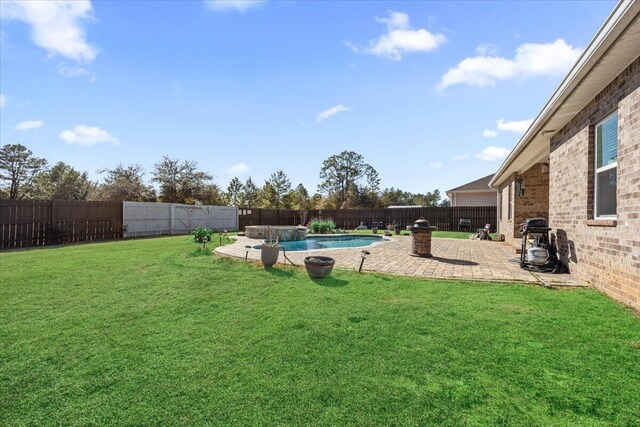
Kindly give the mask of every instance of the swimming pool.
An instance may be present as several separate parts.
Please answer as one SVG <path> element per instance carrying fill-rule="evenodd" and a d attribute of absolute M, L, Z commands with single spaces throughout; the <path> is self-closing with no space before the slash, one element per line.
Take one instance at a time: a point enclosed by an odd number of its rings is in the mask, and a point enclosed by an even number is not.
<path fill-rule="evenodd" d="M 323 249 L 363 247 L 384 241 L 383 237 L 381 236 L 342 235 L 344 236 L 333 236 L 309 237 L 305 240 L 295 241 L 286 241 L 278 243 L 287 251 L 299 251 Z M 253 247 L 255 249 L 260 249 L 261 244 Z"/>

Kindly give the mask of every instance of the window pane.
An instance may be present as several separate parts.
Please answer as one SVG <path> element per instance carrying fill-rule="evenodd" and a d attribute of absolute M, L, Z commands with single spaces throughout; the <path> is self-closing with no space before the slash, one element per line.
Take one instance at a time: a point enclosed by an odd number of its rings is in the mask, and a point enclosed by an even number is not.
<path fill-rule="evenodd" d="M 617 167 L 597 174 L 596 176 L 597 182 L 597 216 L 612 215 L 616 215 L 616 190 L 617 186 L 616 182 L 617 178 Z"/>
<path fill-rule="evenodd" d="M 599 168 L 617 161 L 618 124 L 618 119 L 617 114 L 615 114 L 597 127 L 597 132 L 596 136 L 597 142 L 597 163 L 596 167 Z"/>

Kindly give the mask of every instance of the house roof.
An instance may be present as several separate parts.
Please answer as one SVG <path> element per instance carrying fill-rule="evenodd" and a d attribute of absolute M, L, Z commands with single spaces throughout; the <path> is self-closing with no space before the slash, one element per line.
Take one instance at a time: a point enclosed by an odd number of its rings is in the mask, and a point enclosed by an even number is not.
<path fill-rule="evenodd" d="M 492 192 L 496 191 L 489 187 L 489 183 L 495 174 L 491 174 L 479 179 L 462 185 L 453 189 L 446 191 L 447 194 L 451 193 L 462 192 Z"/>
<path fill-rule="evenodd" d="M 522 173 L 535 164 L 548 158 L 551 137 L 561 129 L 615 78 L 640 56 L 640 0 L 620 0 L 590 43 L 523 136 L 505 160 L 489 183 L 491 187 L 496 188 L 514 173 Z"/>

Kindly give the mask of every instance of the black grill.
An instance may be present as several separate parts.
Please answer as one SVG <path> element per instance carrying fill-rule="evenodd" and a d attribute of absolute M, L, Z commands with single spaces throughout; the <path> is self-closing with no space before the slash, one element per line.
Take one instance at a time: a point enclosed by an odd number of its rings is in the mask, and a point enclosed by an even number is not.
<path fill-rule="evenodd" d="M 524 222 L 520 224 L 520 230 L 521 234 L 538 233 L 546 233 L 551 230 L 548 226 L 547 220 L 544 218 L 527 218 Z"/>

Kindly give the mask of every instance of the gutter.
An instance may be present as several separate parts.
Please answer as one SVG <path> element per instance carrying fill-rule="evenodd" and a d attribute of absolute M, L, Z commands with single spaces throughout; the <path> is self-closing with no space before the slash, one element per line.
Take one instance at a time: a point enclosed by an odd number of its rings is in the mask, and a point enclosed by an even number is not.
<path fill-rule="evenodd" d="M 451 190 L 446 192 L 447 195 L 451 193 L 465 194 L 484 193 L 493 193 L 497 191 L 497 190 L 490 188 L 486 188 L 488 189 L 478 190 Z"/>
<path fill-rule="evenodd" d="M 531 142 L 560 107 L 566 99 L 586 76 L 592 68 L 622 32 L 625 28 L 619 28 L 618 24 L 634 5 L 637 0 L 621 0 L 616 5 L 585 50 L 543 108 L 527 131 L 516 145 L 487 185 L 495 190 L 505 179 L 500 180 L 508 167 Z"/>

